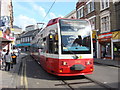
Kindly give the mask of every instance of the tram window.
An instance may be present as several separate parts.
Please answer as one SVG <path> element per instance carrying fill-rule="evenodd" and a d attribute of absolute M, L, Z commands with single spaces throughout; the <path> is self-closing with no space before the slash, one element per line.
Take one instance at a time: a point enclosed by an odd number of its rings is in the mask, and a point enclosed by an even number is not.
<path fill-rule="evenodd" d="M 41 52 L 46 52 L 46 42 L 43 42 L 42 45 Z"/>
<path fill-rule="evenodd" d="M 46 41 L 46 37 L 42 39 L 44 40 L 42 41 Z"/>
<path fill-rule="evenodd" d="M 58 54 L 58 34 L 57 33 L 54 35 L 49 34 L 49 35 L 48 38 L 49 36 L 48 41 L 48 52 L 52 54 Z"/>

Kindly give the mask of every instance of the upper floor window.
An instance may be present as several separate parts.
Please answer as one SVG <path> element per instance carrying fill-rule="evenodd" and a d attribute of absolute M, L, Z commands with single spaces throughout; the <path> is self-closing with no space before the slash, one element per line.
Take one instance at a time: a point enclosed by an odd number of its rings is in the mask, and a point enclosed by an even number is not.
<path fill-rule="evenodd" d="M 91 2 L 91 11 L 94 11 L 95 9 L 95 5 L 94 0 Z"/>
<path fill-rule="evenodd" d="M 77 11 L 77 17 L 79 18 L 83 17 L 83 13 L 84 13 L 83 7 Z"/>
<path fill-rule="evenodd" d="M 95 17 L 92 18 L 88 21 L 90 21 L 92 30 L 95 30 Z"/>
<path fill-rule="evenodd" d="M 102 17 L 101 20 L 101 32 L 106 32 L 110 31 L 110 17 L 108 16 L 104 17 Z"/>
<path fill-rule="evenodd" d="M 101 10 L 103 10 L 109 7 L 109 0 L 101 0 L 100 5 L 101 6 Z"/>
<path fill-rule="evenodd" d="M 28 42 L 30 42 L 30 37 L 28 37 Z"/>
<path fill-rule="evenodd" d="M 95 10 L 95 5 L 94 0 L 93 0 L 87 4 L 87 14 L 88 14 Z"/>

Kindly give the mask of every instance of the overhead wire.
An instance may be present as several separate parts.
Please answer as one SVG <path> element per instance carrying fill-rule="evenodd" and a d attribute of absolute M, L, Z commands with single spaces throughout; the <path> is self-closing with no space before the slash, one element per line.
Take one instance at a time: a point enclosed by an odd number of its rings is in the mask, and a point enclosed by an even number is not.
<path fill-rule="evenodd" d="M 42 21 L 43 22 L 49 13 L 56 1 L 57 0 L 54 0 L 54 1 L 46 14 Z M 44 25 L 43 23 L 42 27 L 43 29 L 43 25 Z"/>

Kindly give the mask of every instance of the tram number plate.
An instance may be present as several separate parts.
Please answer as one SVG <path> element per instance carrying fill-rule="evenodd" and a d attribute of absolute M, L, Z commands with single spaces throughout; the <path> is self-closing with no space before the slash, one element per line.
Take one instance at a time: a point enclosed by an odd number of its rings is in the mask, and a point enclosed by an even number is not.
<path fill-rule="evenodd" d="M 75 61 L 75 63 L 81 63 L 81 61 Z"/>

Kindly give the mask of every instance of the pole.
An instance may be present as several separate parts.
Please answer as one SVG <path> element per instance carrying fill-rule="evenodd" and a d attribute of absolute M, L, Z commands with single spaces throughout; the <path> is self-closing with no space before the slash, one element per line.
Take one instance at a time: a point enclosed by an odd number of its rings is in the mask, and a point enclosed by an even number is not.
<path fill-rule="evenodd" d="M 113 61 L 114 58 L 114 56 L 113 53 L 114 55 L 113 50 L 113 42 L 111 37 L 111 58 Z"/>

